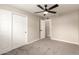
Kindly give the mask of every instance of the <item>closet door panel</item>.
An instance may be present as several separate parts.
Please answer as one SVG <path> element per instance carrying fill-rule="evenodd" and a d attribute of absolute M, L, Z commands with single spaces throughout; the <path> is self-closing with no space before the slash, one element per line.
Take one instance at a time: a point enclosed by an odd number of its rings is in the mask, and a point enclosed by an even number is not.
<path fill-rule="evenodd" d="M 16 48 L 21 46 L 25 44 L 26 44 L 27 39 L 26 38 L 26 32 L 27 34 L 26 29 L 26 17 L 24 16 L 19 15 L 15 14 L 13 14 L 13 48 Z"/>

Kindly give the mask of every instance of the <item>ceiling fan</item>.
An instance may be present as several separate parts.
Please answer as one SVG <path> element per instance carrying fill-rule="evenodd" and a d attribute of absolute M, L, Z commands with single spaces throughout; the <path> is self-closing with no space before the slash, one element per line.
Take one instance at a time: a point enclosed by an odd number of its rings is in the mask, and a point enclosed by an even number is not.
<path fill-rule="evenodd" d="M 36 6 L 40 8 L 44 11 L 35 12 L 36 13 L 42 13 L 43 12 L 44 16 L 48 14 L 49 13 L 57 14 L 56 13 L 56 11 L 50 11 L 53 9 L 59 6 L 60 5 L 56 4 L 47 9 L 47 3 L 46 5 L 45 3 L 44 8 L 40 5 L 38 5 Z"/>

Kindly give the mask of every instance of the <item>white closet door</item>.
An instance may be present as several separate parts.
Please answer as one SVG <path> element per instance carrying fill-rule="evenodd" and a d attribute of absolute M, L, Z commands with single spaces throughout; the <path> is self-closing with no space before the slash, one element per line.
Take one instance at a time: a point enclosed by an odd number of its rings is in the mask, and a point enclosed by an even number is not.
<path fill-rule="evenodd" d="M 28 19 L 24 16 L 14 14 L 13 17 L 13 48 L 16 48 L 21 46 L 25 44 L 26 44 L 27 40 L 26 38 L 28 37 L 26 37 L 27 33 L 27 28 L 26 27 L 27 23 L 26 25 L 27 20 Z"/>
<path fill-rule="evenodd" d="M 45 20 L 40 20 L 40 39 L 41 39 L 45 38 Z"/>
<path fill-rule="evenodd" d="M 4 10 L 0 9 L 0 54 L 7 52 L 7 51 L 11 50 L 11 12 Z"/>

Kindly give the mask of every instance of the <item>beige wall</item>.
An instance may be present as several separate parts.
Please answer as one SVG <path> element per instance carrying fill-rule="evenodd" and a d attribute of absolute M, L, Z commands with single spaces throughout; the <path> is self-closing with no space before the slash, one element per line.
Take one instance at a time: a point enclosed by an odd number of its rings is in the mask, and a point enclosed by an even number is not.
<path fill-rule="evenodd" d="M 51 19 L 51 23 L 50 28 L 51 26 L 50 31 L 50 35 L 52 39 L 52 40 L 56 40 L 63 41 L 76 44 L 79 44 L 79 11 L 75 11 L 77 12 L 68 13 L 60 16 L 55 17 Z"/>
<path fill-rule="evenodd" d="M 39 40 L 39 35 L 40 37 L 39 32 L 39 22 L 40 18 L 35 16 L 29 16 L 28 19 L 28 42 L 30 43 L 34 41 Z"/>

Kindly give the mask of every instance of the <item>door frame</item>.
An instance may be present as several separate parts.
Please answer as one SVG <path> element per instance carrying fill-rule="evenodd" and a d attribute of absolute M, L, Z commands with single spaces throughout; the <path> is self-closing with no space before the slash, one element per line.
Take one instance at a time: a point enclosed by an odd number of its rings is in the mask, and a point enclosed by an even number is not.
<path fill-rule="evenodd" d="M 39 22 L 39 39 L 41 39 L 41 20 L 46 20 L 44 19 L 40 19 Z M 46 37 L 46 25 L 45 27 L 45 39 Z"/>

